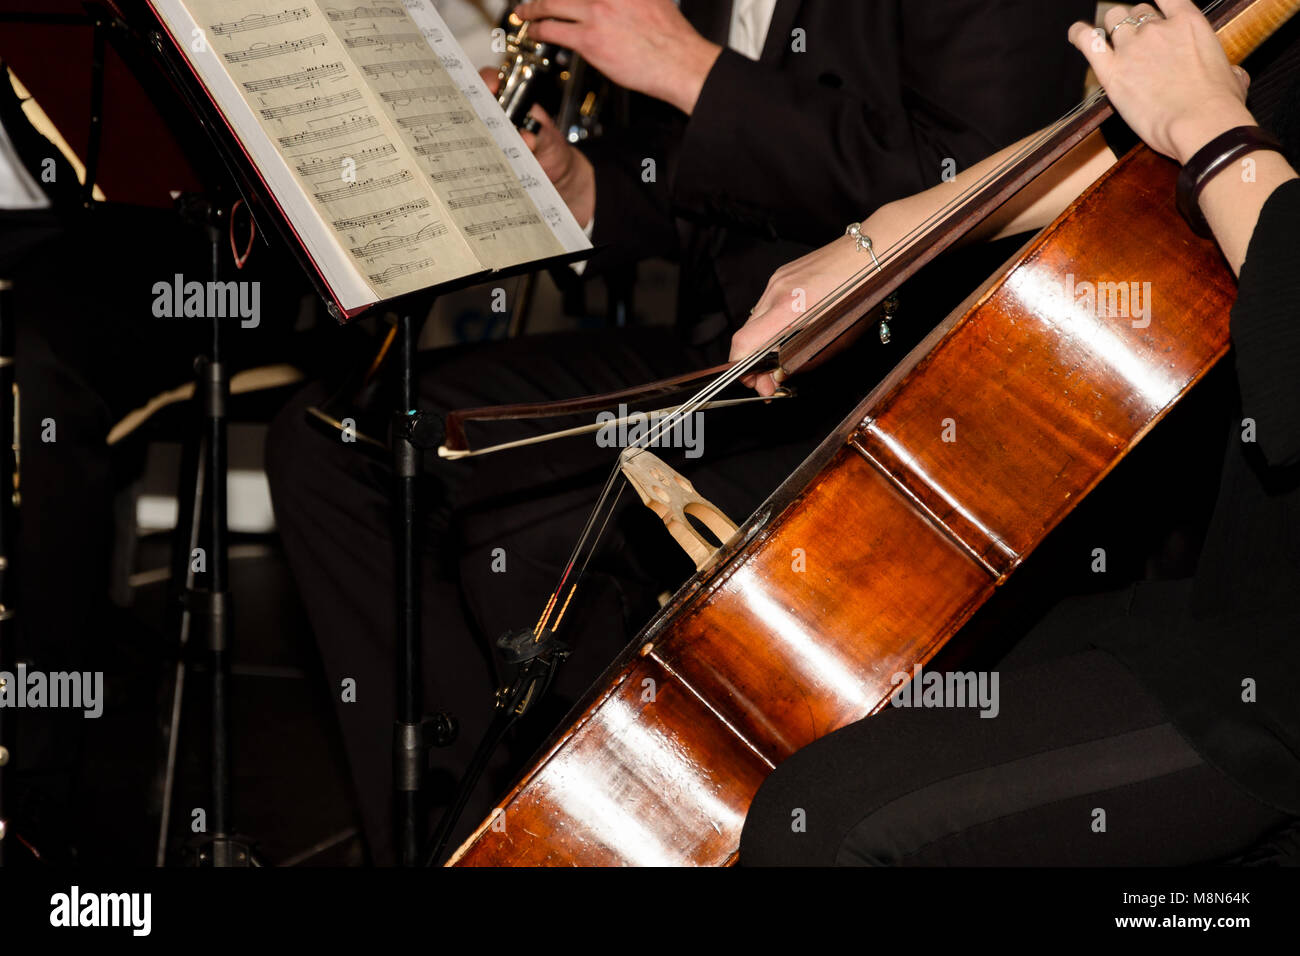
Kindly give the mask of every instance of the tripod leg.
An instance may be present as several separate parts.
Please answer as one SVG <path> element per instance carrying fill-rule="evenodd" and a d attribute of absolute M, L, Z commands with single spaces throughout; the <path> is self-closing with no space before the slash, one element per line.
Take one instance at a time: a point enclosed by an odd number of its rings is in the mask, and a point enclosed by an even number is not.
<path fill-rule="evenodd" d="M 163 694 L 170 694 L 170 701 L 162 718 L 165 756 L 160 791 L 160 814 L 155 865 L 165 866 L 174 792 L 189 644 L 193 619 L 191 596 L 194 590 L 193 554 L 199 543 L 204 487 L 206 458 L 203 439 L 186 442 L 178 487 L 179 514 L 173 538 L 172 585 L 174 592 L 173 604 L 176 608 L 177 655 L 170 687 Z M 192 488 L 192 496 L 184 495 L 185 488 Z"/>

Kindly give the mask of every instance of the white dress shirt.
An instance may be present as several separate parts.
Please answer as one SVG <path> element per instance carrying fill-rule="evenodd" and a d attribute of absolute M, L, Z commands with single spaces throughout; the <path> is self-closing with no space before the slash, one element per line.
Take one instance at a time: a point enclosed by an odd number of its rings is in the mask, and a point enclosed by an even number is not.
<path fill-rule="evenodd" d="M 733 5 L 728 43 L 729 47 L 752 60 L 759 60 L 766 41 L 777 0 L 734 0 Z"/>

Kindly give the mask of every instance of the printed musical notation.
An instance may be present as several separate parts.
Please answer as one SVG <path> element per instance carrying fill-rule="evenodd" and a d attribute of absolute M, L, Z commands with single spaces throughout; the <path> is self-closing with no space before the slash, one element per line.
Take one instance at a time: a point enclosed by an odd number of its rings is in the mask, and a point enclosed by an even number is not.
<path fill-rule="evenodd" d="M 492 176 L 499 177 L 509 173 L 500 163 L 494 163 L 447 169 L 440 169 L 429 173 L 429 178 L 435 182 L 454 182 L 468 178 L 479 178 L 485 176 Z"/>
<path fill-rule="evenodd" d="M 347 167 L 357 170 L 361 169 L 371 162 L 379 161 L 396 156 L 396 147 L 390 142 L 385 142 L 379 145 L 360 150 L 335 154 L 329 157 L 311 159 L 295 165 L 295 169 L 301 176 L 309 178 L 325 174 L 337 178 Z"/>
<path fill-rule="evenodd" d="M 378 273 L 373 273 L 368 276 L 373 283 L 380 284 L 389 283 L 395 278 L 417 272 L 432 266 L 434 261 L 430 256 L 421 259 L 392 266 Z"/>
<path fill-rule="evenodd" d="M 297 53 L 326 45 L 326 38 L 323 33 L 299 39 L 287 40 L 277 44 L 257 44 L 246 49 L 222 54 L 228 62 L 237 63 L 268 57 Z"/>
<path fill-rule="evenodd" d="M 375 78 L 381 77 L 385 74 L 408 74 L 412 73 L 431 74 L 438 72 L 436 60 L 432 62 L 427 58 L 382 62 L 365 65 L 362 70 L 368 77 Z"/>
<path fill-rule="evenodd" d="M 350 218 L 336 220 L 332 223 L 337 230 L 342 231 L 359 228 L 390 220 L 403 218 L 412 213 L 427 209 L 431 206 L 428 200 L 422 199 L 386 209 L 383 209 Z"/>
<path fill-rule="evenodd" d="M 302 145 L 325 141 L 352 134 L 377 129 L 380 125 L 375 117 L 368 115 L 354 115 L 340 123 L 332 126 L 314 130 L 308 130 L 277 138 L 283 148 L 290 149 Z"/>
<path fill-rule="evenodd" d="M 397 106 L 406 106 L 416 101 L 435 102 L 442 102 L 458 98 L 460 94 L 454 85 L 447 84 L 443 85 L 418 87 L 403 90 L 385 91 L 380 94 L 381 101 Z"/>
<path fill-rule="evenodd" d="M 398 119 L 398 126 L 408 129 L 426 126 L 463 125 L 475 122 L 475 115 L 469 110 L 452 110 L 445 112 L 422 114 Z"/>
<path fill-rule="evenodd" d="M 246 128 L 260 131 L 272 161 L 259 167 L 286 182 L 273 188 L 315 260 L 327 259 L 364 302 L 366 292 L 381 299 L 481 272 L 556 255 L 586 239 L 571 239 L 574 228 L 552 187 L 509 128 L 429 0 L 281 0 L 273 6 L 265 0 L 153 0 L 192 18 L 173 33 L 178 38 L 203 30 L 232 87 L 226 97 L 247 111 Z M 571 231 L 562 241 L 550 224 L 557 222 Z"/>
<path fill-rule="evenodd" d="M 214 36 L 228 36 L 237 33 L 306 20 L 311 15 L 308 7 L 299 7 L 272 14 L 253 14 L 238 21 L 213 24 L 209 29 Z"/>
<path fill-rule="evenodd" d="M 513 200 L 523 200 L 525 195 L 522 189 L 500 185 L 476 194 L 449 199 L 447 203 L 448 207 L 453 210 L 460 210 L 473 208 L 486 205 L 496 205 Z"/>
<path fill-rule="evenodd" d="M 259 109 L 260 114 L 267 119 L 277 119 L 309 112 L 314 112 L 335 106 L 361 101 L 361 94 L 359 90 L 351 89 L 338 94 L 313 98 L 283 106 Z"/>
<path fill-rule="evenodd" d="M 269 76 L 243 82 L 243 86 L 249 93 L 260 93 L 288 87 L 297 87 L 305 84 L 316 83 L 333 78 L 345 76 L 347 71 L 342 62 L 333 62 L 310 67 L 278 76 Z"/>
<path fill-rule="evenodd" d="M 349 251 L 356 258 L 367 259 L 414 245 L 420 244 L 447 234 L 447 226 L 440 221 L 422 228 L 413 234 L 386 236 L 372 240 L 359 247 L 352 247 Z"/>
<path fill-rule="evenodd" d="M 536 213 L 527 214 L 511 217 L 506 217 L 470 225 L 463 230 L 468 234 L 475 237 L 495 234 L 496 232 L 538 225 L 541 221 Z"/>
<path fill-rule="evenodd" d="M 397 6 L 381 5 L 383 6 L 359 6 L 349 9 L 325 8 L 325 13 L 328 19 L 335 22 L 341 22 L 357 20 L 369 20 L 389 18 L 401 18 L 407 16 L 404 8 Z"/>
<path fill-rule="evenodd" d="M 473 137 L 454 140 L 442 140 L 435 142 L 421 144 L 415 147 L 414 152 L 421 156 L 432 156 L 453 153 L 467 152 L 473 150 L 485 150 L 491 148 L 491 141 L 484 137 Z"/>
<path fill-rule="evenodd" d="M 390 189 L 400 184 L 410 182 L 413 177 L 410 170 L 401 170 L 389 176 L 353 183 L 343 187 L 314 193 L 315 198 L 322 203 L 332 203 L 344 198 L 354 198 L 361 195 Z"/>
<path fill-rule="evenodd" d="M 421 45 L 425 44 L 425 38 L 418 33 L 383 34 L 370 36 L 348 37 L 344 39 L 344 45 L 350 49 L 355 49 L 368 46 L 376 46 L 395 47 L 413 44 Z"/>

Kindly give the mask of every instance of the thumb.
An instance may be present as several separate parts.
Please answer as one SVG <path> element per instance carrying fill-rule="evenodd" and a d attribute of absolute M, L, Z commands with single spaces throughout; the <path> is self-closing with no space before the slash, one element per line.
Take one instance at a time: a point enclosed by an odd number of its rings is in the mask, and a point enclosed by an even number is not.
<path fill-rule="evenodd" d="M 1240 85 L 1242 94 L 1245 95 L 1248 91 L 1251 83 L 1251 79 L 1249 74 L 1242 66 L 1234 65 L 1232 69 Z"/>

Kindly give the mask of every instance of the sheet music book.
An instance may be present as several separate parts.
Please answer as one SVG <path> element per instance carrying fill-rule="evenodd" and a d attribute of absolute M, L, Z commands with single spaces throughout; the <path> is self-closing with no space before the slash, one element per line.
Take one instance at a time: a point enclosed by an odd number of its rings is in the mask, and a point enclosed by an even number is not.
<path fill-rule="evenodd" d="M 456 280 L 591 248 L 589 241 L 445 25 L 430 0 L 149 0 L 151 7 L 221 113 L 299 239 L 339 309 L 349 316 L 389 298 Z"/>

